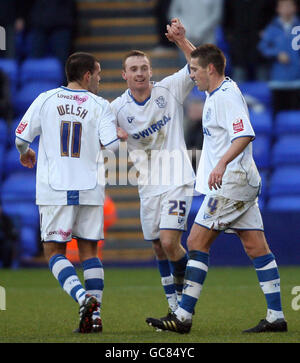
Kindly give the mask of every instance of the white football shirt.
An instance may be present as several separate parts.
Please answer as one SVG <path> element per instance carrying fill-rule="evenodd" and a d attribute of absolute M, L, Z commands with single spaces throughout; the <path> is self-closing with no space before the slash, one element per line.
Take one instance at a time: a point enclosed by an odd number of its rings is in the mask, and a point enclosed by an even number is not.
<path fill-rule="evenodd" d="M 204 105 L 202 122 L 203 126 L 204 139 L 202 152 L 197 172 L 196 186 L 196 190 L 203 194 L 214 194 L 221 195 L 227 198 L 244 201 L 252 200 L 258 195 L 261 181 L 259 174 L 252 155 L 252 143 L 249 143 L 242 153 L 229 163 L 224 174 L 221 189 L 209 191 L 208 180 L 210 174 L 218 162 L 229 148 L 232 142 L 235 138 L 249 136 L 255 139 L 255 134 L 251 125 L 247 105 L 236 83 L 229 78 L 227 76 L 219 88 L 208 94 Z"/>
<path fill-rule="evenodd" d="M 104 196 L 105 174 L 100 142 L 104 147 L 117 140 L 115 117 L 111 110 L 109 102 L 85 90 L 74 90 L 64 87 L 60 87 L 40 94 L 31 105 L 20 122 L 16 130 L 16 137 L 30 143 L 40 134 L 37 167 L 36 190 L 36 204 L 41 205 L 66 205 L 70 204 L 95 205 L 104 205 Z"/>
<path fill-rule="evenodd" d="M 141 197 L 146 197 L 159 195 L 178 186 L 192 182 L 195 178 L 192 166 L 187 151 L 184 139 L 183 122 L 183 103 L 186 97 L 192 89 L 194 84 L 190 78 L 188 66 L 186 66 L 174 74 L 163 79 L 162 81 L 154 83 L 150 97 L 141 103 L 137 102 L 133 97 L 129 89 L 111 103 L 114 114 L 115 113 L 118 125 L 128 133 L 128 138 L 127 142 L 129 155 L 136 168 L 139 172 L 138 185 L 139 193 Z"/>

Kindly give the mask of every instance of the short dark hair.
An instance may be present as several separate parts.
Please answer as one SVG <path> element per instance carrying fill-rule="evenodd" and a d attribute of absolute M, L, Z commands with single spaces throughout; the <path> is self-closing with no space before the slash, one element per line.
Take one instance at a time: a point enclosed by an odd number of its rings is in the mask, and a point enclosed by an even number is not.
<path fill-rule="evenodd" d="M 194 58 L 198 58 L 198 62 L 201 67 L 206 68 L 209 64 L 213 64 L 218 74 L 223 75 L 225 71 L 226 63 L 226 59 L 223 52 L 218 47 L 213 44 L 203 44 L 191 52 L 191 57 Z"/>
<path fill-rule="evenodd" d="M 66 62 L 65 69 L 66 76 L 68 82 L 78 81 L 82 80 L 83 77 L 86 72 L 90 71 L 90 73 L 93 73 L 95 69 L 95 63 L 99 62 L 92 54 L 83 52 L 77 52 L 72 54 L 68 57 L 68 58 Z"/>
<path fill-rule="evenodd" d="M 149 57 L 145 52 L 138 50 L 132 50 L 126 54 L 123 59 L 122 66 L 123 70 L 125 70 L 125 68 L 126 60 L 130 57 L 135 56 L 142 57 L 146 57 L 149 61 L 149 62 L 151 66 L 151 62 Z"/>

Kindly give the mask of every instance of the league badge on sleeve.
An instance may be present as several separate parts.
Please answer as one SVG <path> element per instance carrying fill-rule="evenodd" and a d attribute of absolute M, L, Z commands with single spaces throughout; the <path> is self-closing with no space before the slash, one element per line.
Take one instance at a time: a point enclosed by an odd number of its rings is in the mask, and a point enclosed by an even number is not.
<path fill-rule="evenodd" d="M 244 130 L 243 120 L 241 119 L 237 119 L 233 124 L 233 128 L 234 134 L 235 134 Z"/>
<path fill-rule="evenodd" d="M 24 121 L 20 122 L 20 123 L 17 128 L 16 131 L 17 134 L 21 134 L 25 129 L 27 127 L 28 123 L 27 121 Z"/>

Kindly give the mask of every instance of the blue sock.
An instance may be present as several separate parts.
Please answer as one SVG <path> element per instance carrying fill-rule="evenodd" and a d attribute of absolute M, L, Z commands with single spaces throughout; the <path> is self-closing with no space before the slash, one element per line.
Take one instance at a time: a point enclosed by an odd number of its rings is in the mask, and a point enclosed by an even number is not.
<path fill-rule="evenodd" d="M 280 278 L 278 269 L 274 255 L 270 253 L 263 256 L 258 257 L 253 259 L 253 263 L 256 271 L 261 288 L 265 296 L 268 310 L 267 315 L 267 320 L 271 322 L 279 318 L 283 318 L 282 307 L 281 303 L 280 282 Z"/>
<path fill-rule="evenodd" d="M 167 260 L 157 260 L 158 267 L 160 274 L 161 278 L 161 282 L 169 305 L 169 308 L 173 311 L 175 311 L 177 307 L 177 297 L 173 277 L 171 273 L 169 261 Z"/>
<path fill-rule="evenodd" d="M 178 318 L 183 321 L 187 319 L 191 319 L 194 310 L 202 289 L 202 286 L 205 280 L 207 274 L 209 262 L 209 254 L 197 250 L 189 251 L 189 259 L 187 263 L 185 277 L 185 284 L 183 290 L 182 298 L 179 309 L 175 312 Z"/>
<path fill-rule="evenodd" d="M 62 254 L 58 254 L 51 257 L 49 261 L 49 267 L 55 277 L 59 282 L 64 291 L 68 293 L 74 300 L 80 304 L 84 301 L 86 292 L 81 283 L 78 277 L 75 269 L 71 262 Z"/>
<path fill-rule="evenodd" d="M 182 293 L 186 268 L 188 257 L 187 252 L 180 260 L 176 261 L 170 261 L 171 272 L 172 272 L 174 278 L 175 290 L 176 290 L 178 303 L 180 303 L 182 298 Z"/>
<path fill-rule="evenodd" d="M 104 285 L 104 273 L 103 266 L 99 258 L 91 258 L 86 260 L 82 262 L 83 272 L 85 284 L 86 293 L 95 296 L 100 304 L 100 308 L 96 309 L 98 310 L 93 313 L 93 318 L 100 317 L 100 310 L 102 302 L 103 291 Z"/>

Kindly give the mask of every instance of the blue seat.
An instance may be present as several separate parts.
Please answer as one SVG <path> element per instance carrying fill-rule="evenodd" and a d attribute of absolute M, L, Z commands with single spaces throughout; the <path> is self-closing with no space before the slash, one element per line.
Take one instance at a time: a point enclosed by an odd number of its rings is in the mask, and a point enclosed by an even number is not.
<path fill-rule="evenodd" d="M 269 88 L 267 83 L 262 81 L 250 81 L 248 82 L 243 82 L 238 85 L 243 95 L 246 96 L 248 95 L 258 100 L 262 103 L 268 108 L 270 108 L 272 98 L 270 88 Z"/>
<path fill-rule="evenodd" d="M 271 197 L 267 205 L 267 209 L 273 211 L 300 211 L 300 195 L 296 196 L 281 196 Z"/>
<path fill-rule="evenodd" d="M 23 166 L 21 164 L 19 160 L 19 153 L 16 147 L 12 146 L 10 149 L 6 150 L 3 165 L 3 176 L 5 179 L 14 173 L 19 172 L 26 174 L 28 173 L 30 174 L 35 173 L 36 169 L 37 168 L 30 169 Z"/>
<path fill-rule="evenodd" d="M 300 194 L 300 166 L 282 166 L 284 167 L 279 167 L 274 170 L 270 177 L 269 184 L 268 193 L 270 197 L 279 196 L 288 196 Z"/>
<path fill-rule="evenodd" d="M 27 83 L 21 87 L 21 88 L 18 92 L 16 97 L 14 101 L 14 107 L 18 115 L 24 116 L 23 115 L 31 104 L 40 93 L 53 89 L 57 87 L 57 85 L 55 82 L 45 81 L 33 81 Z"/>
<path fill-rule="evenodd" d="M 279 135 L 291 133 L 299 133 L 300 135 L 300 111 L 296 110 L 289 110 L 285 111 L 279 111 L 275 118 L 275 133 Z"/>
<path fill-rule="evenodd" d="M 18 125 L 20 123 L 21 117 L 20 117 L 13 119 L 8 129 L 7 141 L 7 145 L 9 148 L 13 146 L 15 146 L 15 136 L 16 138 L 15 132 Z"/>
<path fill-rule="evenodd" d="M 8 126 L 5 120 L 4 119 L 0 119 L 0 145 L 5 145 L 7 144 L 8 130 Z"/>
<path fill-rule="evenodd" d="M 270 154 L 271 140 L 269 136 L 267 135 L 256 135 L 255 139 L 252 143 L 253 155 L 255 162 L 258 168 L 268 168 L 270 165 Z"/>
<path fill-rule="evenodd" d="M 63 71 L 62 66 L 58 59 L 53 57 L 47 57 L 45 58 L 29 58 L 25 60 L 22 64 L 20 68 L 20 76 L 21 84 L 24 84 L 28 82 L 35 81 L 50 81 L 56 83 L 56 86 L 60 86 L 63 79 Z"/>
<path fill-rule="evenodd" d="M 20 232 L 20 249 L 19 253 L 21 258 L 30 258 L 37 255 L 39 249 L 38 248 L 38 224 L 34 227 L 26 226 L 22 226 Z"/>
<path fill-rule="evenodd" d="M 7 76 L 10 82 L 11 95 L 14 97 L 16 93 L 18 82 L 18 65 L 16 60 L 14 59 L 10 59 L 0 58 L 0 68 Z"/>
<path fill-rule="evenodd" d="M 300 135 L 283 135 L 277 139 L 273 146 L 271 153 L 271 165 L 274 167 L 282 165 L 295 164 L 299 164 L 300 168 Z"/>
<path fill-rule="evenodd" d="M 38 208 L 34 201 L 27 201 L 23 202 L 13 201 L 3 201 L 2 206 L 3 211 L 8 215 L 13 218 L 18 218 L 20 221 L 19 225 L 23 224 L 28 226 L 35 227 L 39 224 L 39 215 Z"/>
<path fill-rule="evenodd" d="M 3 181 L 1 193 L 1 197 L 2 203 L 9 202 L 30 202 L 35 203 L 35 194 L 36 178 L 34 172 L 30 173 L 21 171 L 23 172 L 17 172 L 10 175 Z"/>
<path fill-rule="evenodd" d="M 270 135 L 271 134 L 273 130 L 272 119 L 271 113 L 267 110 L 259 112 L 255 112 L 252 110 L 250 110 L 249 113 L 251 123 L 255 133 L 257 134 L 261 134 L 261 133 Z"/>

